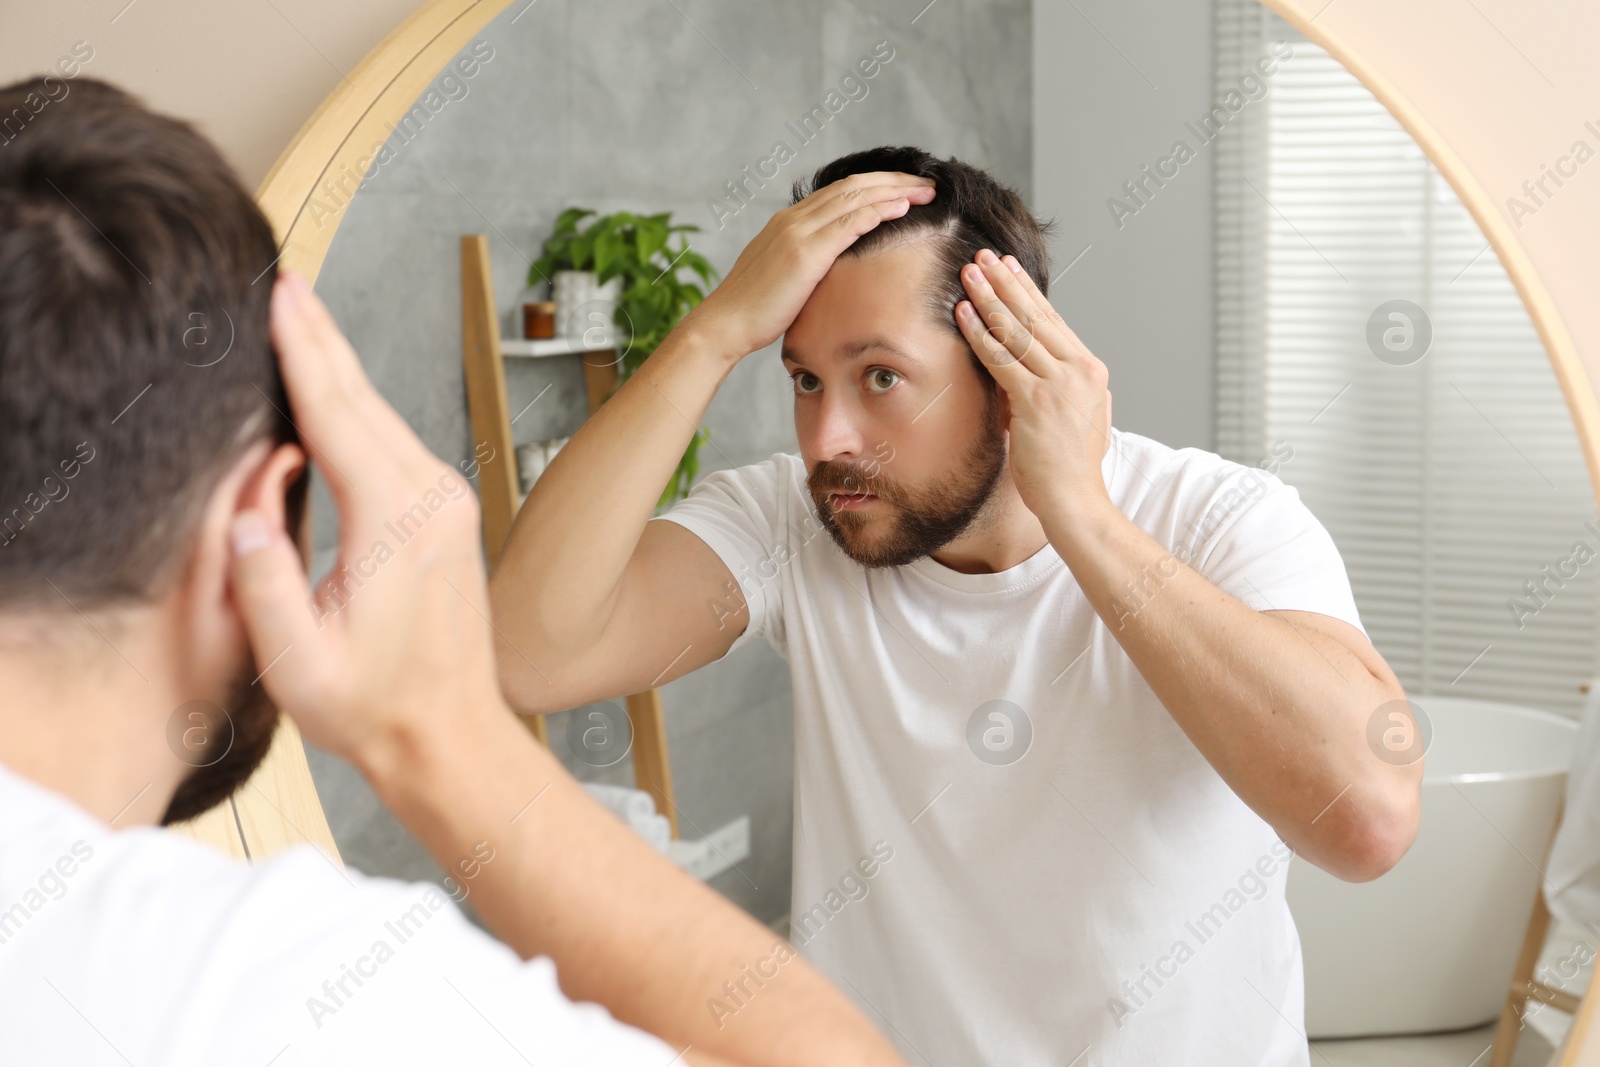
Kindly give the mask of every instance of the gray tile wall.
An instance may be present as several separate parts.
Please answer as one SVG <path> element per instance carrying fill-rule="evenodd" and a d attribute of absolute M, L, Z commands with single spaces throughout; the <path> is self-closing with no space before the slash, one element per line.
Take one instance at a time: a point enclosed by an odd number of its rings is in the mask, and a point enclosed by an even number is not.
<path fill-rule="evenodd" d="M 693 242 L 724 273 L 773 212 L 787 203 L 787 185 L 840 154 L 882 143 L 910 143 L 982 166 L 1032 196 L 1030 0 L 907 0 L 815 0 L 768 5 L 706 0 L 517 1 L 478 37 L 494 51 L 471 78 L 443 86 L 445 103 L 410 138 L 396 131 L 386 160 L 345 209 L 318 286 L 381 390 L 437 454 L 455 463 L 472 454 L 461 367 L 458 238 L 467 232 L 489 234 L 498 299 L 508 313 L 558 212 L 575 204 L 600 210 L 666 211 L 706 228 Z M 748 648 L 665 688 L 664 698 L 683 835 L 696 837 L 746 813 L 752 820 L 752 856 L 712 884 L 762 920 L 779 918 L 788 908 L 792 809 L 792 711 L 786 662 L 764 646 Z M 761 460 L 776 450 L 795 451 L 789 386 L 774 352 L 762 352 L 739 365 L 706 417 L 714 441 L 701 451 L 704 472 Z M 364 871 L 438 881 L 442 873 L 347 766 L 313 750 L 311 768 L 346 861 Z M 507 373 L 513 414 L 551 387 L 515 424 L 518 442 L 564 435 L 576 429 L 587 409 L 575 360 L 513 361 Z M 895 55 L 809 144 L 802 145 L 784 125 L 811 110 L 878 41 L 889 41 Z M 726 201 L 722 185 L 769 154 L 781 138 L 798 154 L 749 204 L 720 221 L 707 202 Z M 337 532 L 325 488 L 315 496 L 320 569 L 330 565 Z M 632 784 L 629 763 L 599 771 L 567 760 L 579 777 Z M 564 754 L 563 713 L 552 719 L 553 748 Z"/>

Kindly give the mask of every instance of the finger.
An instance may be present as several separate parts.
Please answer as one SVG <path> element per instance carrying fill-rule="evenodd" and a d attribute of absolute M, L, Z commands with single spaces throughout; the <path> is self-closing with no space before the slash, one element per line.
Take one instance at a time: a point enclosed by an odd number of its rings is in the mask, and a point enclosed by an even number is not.
<path fill-rule="evenodd" d="M 924 204 L 934 199 L 935 191 L 932 179 L 891 172 L 872 172 L 847 176 L 831 184 L 809 198 L 802 220 L 807 229 L 813 233 L 866 204 L 887 204 L 903 198 L 911 203 Z"/>
<path fill-rule="evenodd" d="M 810 235 L 808 239 L 826 238 L 827 242 L 826 251 L 830 257 L 836 257 L 863 234 L 877 227 L 880 223 L 903 216 L 909 209 L 911 203 L 906 199 L 902 198 L 884 203 L 868 203 L 836 218 Z"/>
<path fill-rule="evenodd" d="M 357 355 L 326 306 L 303 279 L 299 279 L 302 307 L 306 318 L 326 351 L 337 356 L 336 365 L 358 405 L 356 409 L 362 416 L 386 428 L 388 437 L 382 442 L 397 449 L 392 455 L 402 456 L 420 468 L 428 467 L 436 458 L 408 424 L 380 393 L 367 374 Z"/>
<path fill-rule="evenodd" d="M 353 397 L 371 384 L 353 350 L 338 332 L 325 305 L 317 298 L 308 281 L 296 271 L 284 271 L 276 280 L 273 291 L 271 324 L 275 342 L 282 335 L 292 342 L 287 351 L 280 352 L 280 362 L 294 361 L 295 379 L 306 385 L 327 388 L 338 387 Z M 314 360 L 302 358 L 310 353 L 318 356 Z"/>
<path fill-rule="evenodd" d="M 381 481 L 381 469 L 399 459 L 415 460 L 427 451 L 371 385 L 355 354 L 325 308 L 303 281 L 292 275 L 276 284 L 272 298 L 272 335 L 296 425 L 340 505 L 350 502 L 362 481 Z M 375 499 L 369 491 L 361 499 Z"/>
<path fill-rule="evenodd" d="M 846 175 L 820 190 L 815 191 L 814 198 L 817 203 L 824 204 L 841 197 L 850 198 L 865 194 L 874 188 L 891 188 L 897 190 L 924 189 L 932 191 L 935 186 L 934 180 L 928 177 L 895 171 L 875 171 Z"/>
<path fill-rule="evenodd" d="M 1024 284 L 1025 274 L 1010 256 L 985 263 L 982 259 L 993 254 L 985 248 L 977 254 L 978 265 L 997 296 L 1022 327 L 1033 337 L 1042 354 L 1063 360 L 1075 354 L 1069 343 L 1067 333 L 1057 325 L 1065 326 L 1048 302 L 1043 300 L 1037 289 Z"/>
<path fill-rule="evenodd" d="M 977 264 L 968 264 L 961 270 L 961 277 L 972 304 L 991 338 L 1009 352 L 1010 358 L 1020 362 L 1036 374 L 1044 374 L 1046 361 L 1054 358 L 1024 324 L 1018 314 L 1004 301 L 990 284 L 988 274 Z M 1013 287 L 1014 295 L 1020 295 L 1020 290 Z"/>
<path fill-rule="evenodd" d="M 1037 377 L 1034 371 L 1024 366 L 1009 349 L 995 338 L 970 301 L 961 301 L 956 307 L 955 314 L 958 327 L 985 367 L 1007 393 L 1011 394 L 1026 385 L 1028 379 Z"/>
<path fill-rule="evenodd" d="M 233 548 L 230 564 L 230 583 L 257 665 L 273 665 L 284 655 L 295 655 L 293 669 L 271 677 L 269 671 L 263 675 L 270 692 L 284 704 L 303 700 L 322 662 L 318 625 L 307 605 L 310 601 L 309 587 L 297 547 L 281 529 L 275 529 L 261 512 L 252 510 L 236 515 L 231 532 Z"/>
<path fill-rule="evenodd" d="M 1087 356 L 1092 354 L 1086 346 L 1056 310 L 1034 280 L 1012 255 L 1002 256 L 1002 262 L 1009 268 L 1010 276 L 1030 298 L 1039 318 L 1044 325 L 1033 328 L 1036 335 L 1053 335 L 1060 338 L 1062 345 L 1050 345 L 1051 351 Z"/>

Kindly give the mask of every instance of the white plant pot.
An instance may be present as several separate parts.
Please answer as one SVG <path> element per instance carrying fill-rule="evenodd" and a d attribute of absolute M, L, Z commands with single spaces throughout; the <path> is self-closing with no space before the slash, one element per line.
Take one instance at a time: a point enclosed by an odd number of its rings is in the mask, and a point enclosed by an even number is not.
<path fill-rule="evenodd" d="M 594 271 L 557 271 L 552 280 L 552 298 L 556 303 L 556 332 L 558 337 L 582 339 L 588 348 L 612 347 L 615 343 L 614 317 L 623 282 L 621 277 L 612 278 L 600 286 Z"/>
<path fill-rule="evenodd" d="M 589 301 L 581 307 L 575 326 L 589 348 L 607 348 L 616 346 L 615 314 L 622 287 L 623 278 L 619 276 L 608 280 L 605 284 L 596 286 Z"/>

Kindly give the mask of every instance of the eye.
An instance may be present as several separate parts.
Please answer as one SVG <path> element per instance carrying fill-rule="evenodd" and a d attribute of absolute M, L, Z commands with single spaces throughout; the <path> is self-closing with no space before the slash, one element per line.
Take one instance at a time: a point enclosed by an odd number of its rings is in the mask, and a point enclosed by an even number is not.
<path fill-rule="evenodd" d="M 802 394 L 813 392 L 815 388 L 807 388 L 803 383 L 808 381 L 817 382 L 816 376 L 805 370 L 799 370 L 790 375 L 792 381 L 796 392 Z"/>
<path fill-rule="evenodd" d="M 887 368 L 878 367 L 871 370 L 868 376 L 869 387 L 878 386 L 874 391 L 879 392 L 885 392 L 901 379 L 898 373 Z M 884 385 L 885 378 L 891 379 Z"/>

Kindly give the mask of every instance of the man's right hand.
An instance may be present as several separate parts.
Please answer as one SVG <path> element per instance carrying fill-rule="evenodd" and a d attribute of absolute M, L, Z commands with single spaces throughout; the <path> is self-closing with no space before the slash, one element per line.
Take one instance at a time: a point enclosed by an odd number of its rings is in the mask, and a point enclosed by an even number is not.
<path fill-rule="evenodd" d="M 692 329 L 708 331 L 741 357 L 773 343 L 786 331 L 838 256 L 860 236 L 885 221 L 903 216 L 913 204 L 926 204 L 935 197 L 933 179 L 897 172 L 869 172 L 848 176 L 817 190 L 799 202 L 777 212 L 743 251 L 724 279 L 684 320 Z"/>
<path fill-rule="evenodd" d="M 510 713 L 497 684 L 476 498 L 454 469 L 433 455 L 375 388 L 331 316 L 301 278 L 279 280 L 273 296 L 273 337 L 295 421 L 339 509 L 341 566 L 348 562 L 365 583 L 334 610 L 318 596 L 316 610 L 298 553 L 283 527 L 259 529 L 236 548 L 232 587 L 258 662 L 271 664 L 260 681 L 311 742 L 357 763 L 378 796 L 445 870 L 454 872 L 486 842 L 496 858 L 473 877 L 472 902 L 490 929 L 522 957 L 550 956 L 568 998 L 602 1004 L 615 1018 L 662 1037 L 690 1067 L 906 1067 L 891 1045 L 850 1002 L 803 959 L 786 958 L 781 978 L 726 1026 L 704 1007 L 749 962 L 772 956 L 779 941 L 769 930 L 669 861 L 598 803 Z M 373 548 L 426 497 L 445 502 L 387 555 Z M 525 587 L 524 601 L 566 607 L 563 594 L 540 581 Z M 594 417 L 632 426 L 621 391 Z M 650 377 L 641 373 L 625 384 L 637 400 Z M 620 474 L 588 487 L 609 497 Z M 588 530 L 580 551 L 587 562 L 599 533 Z M 562 453 L 584 449 L 576 438 Z"/>
<path fill-rule="evenodd" d="M 339 558 L 333 573 L 312 593 L 295 545 L 251 511 L 238 517 L 249 533 L 234 560 L 233 591 L 258 663 L 273 664 L 260 681 L 310 742 L 368 771 L 391 757 L 396 744 L 442 726 L 459 732 L 481 728 L 485 717 L 510 717 L 498 689 L 487 603 L 478 500 L 464 476 L 434 455 L 378 393 L 331 316 L 303 279 L 294 274 L 278 279 L 272 296 L 272 336 L 297 426 L 323 474 L 339 514 Z M 427 519 L 404 544 L 393 543 L 386 518 Z M 357 589 L 331 584 L 354 571 Z M 443 500 L 435 515 L 418 502 Z"/>

